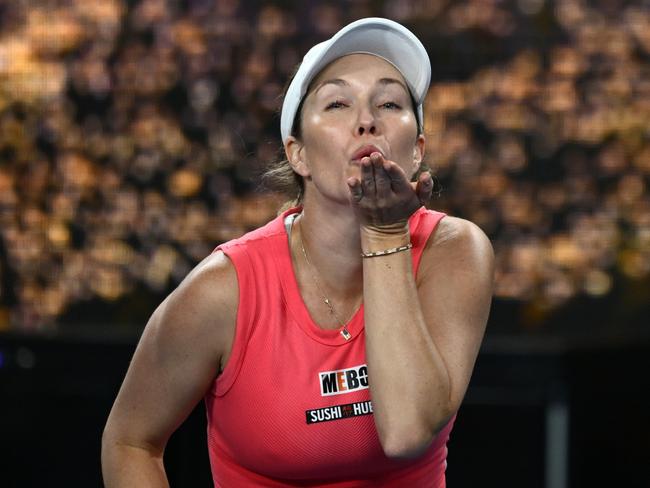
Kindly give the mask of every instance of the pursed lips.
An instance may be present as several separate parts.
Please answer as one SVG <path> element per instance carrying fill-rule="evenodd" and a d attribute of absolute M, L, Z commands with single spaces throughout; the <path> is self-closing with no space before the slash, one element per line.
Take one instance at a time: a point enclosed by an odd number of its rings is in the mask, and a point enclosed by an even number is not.
<path fill-rule="evenodd" d="M 367 156 L 370 156 L 373 152 L 378 152 L 384 156 L 385 156 L 384 152 L 380 149 L 373 145 L 364 145 L 355 151 L 350 159 L 354 163 L 359 164 L 361 159 Z"/>

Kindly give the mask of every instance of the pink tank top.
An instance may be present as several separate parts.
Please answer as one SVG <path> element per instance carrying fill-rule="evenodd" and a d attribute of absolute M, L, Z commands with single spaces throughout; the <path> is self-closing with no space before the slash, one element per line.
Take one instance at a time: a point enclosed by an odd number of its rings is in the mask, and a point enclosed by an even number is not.
<path fill-rule="evenodd" d="M 441 431 L 425 454 L 416 460 L 398 461 L 387 458 L 383 453 L 374 424 L 367 378 L 363 314 L 363 305 L 347 324 L 352 339 L 346 341 L 337 330 L 323 330 L 315 324 L 302 300 L 293 270 L 284 218 L 300 209 L 291 209 L 261 228 L 218 247 L 229 257 L 235 266 L 239 283 L 239 301 L 235 336 L 229 361 L 206 395 L 209 455 L 215 487 L 399 487 L 403 486 L 445 488 L 446 446 L 454 419 Z M 416 272 L 425 242 L 444 214 L 420 208 L 410 219 L 413 265 Z"/>

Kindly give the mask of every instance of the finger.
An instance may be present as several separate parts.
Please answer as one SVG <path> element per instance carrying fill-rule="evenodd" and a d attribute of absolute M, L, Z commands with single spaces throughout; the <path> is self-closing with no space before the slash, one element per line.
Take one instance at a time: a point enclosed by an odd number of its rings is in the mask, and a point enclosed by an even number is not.
<path fill-rule="evenodd" d="M 363 197 L 363 191 L 361 183 L 359 179 L 355 177 L 350 177 L 352 178 L 348 178 L 347 183 L 349 187 L 351 196 L 354 202 L 358 203 Z"/>
<path fill-rule="evenodd" d="M 387 161 L 387 164 L 384 165 L 384 169 L 390 180 L 392 190 L 396 193 L 402 193 L 407 192 L 412 190 L 412 187 L 409 182 L 404 171 L 400 166 L 395 163 L 391 161 Z"/>
<path fill-rule="evenodd" d="M 370 155 L 371 160 L 373 163 L 376 191 L 378 196 L 387 196 L 391 191 L 391 181 L 390 177 L 385 169 L 385 166 L 389 161 L 385 159 L 381 153 L 377 152 Z"/>
<path fill-rule="evenodd" d="M 376 190 L 374 172 L 373 163 L 369 157 L 365 157 L 360 160 L 361 170 L 361 179 L 362 191 L 364 196 L 374 198 L 376 194 Z"/>
<path fill-rule="evenodd" d="M 429 172 L 425 172 L 420 175 L 417 186 L 416 191 L 418 198 L 422 204 L 424 204 L 429 201 L 432 195 L 433 187 L 433 180 Z"/>

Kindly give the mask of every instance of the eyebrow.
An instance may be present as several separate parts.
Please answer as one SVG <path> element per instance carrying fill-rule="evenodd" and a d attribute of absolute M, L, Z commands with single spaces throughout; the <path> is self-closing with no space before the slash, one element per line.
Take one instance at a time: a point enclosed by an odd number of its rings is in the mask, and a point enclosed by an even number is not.
<path fill-rule="evenodd" d="M 392 84 L 397 84 L 401 86 L 405 91 L 409 95 L 410 91 L 400 80 L 393 78 L 382 78 L 377 82 L 380 84 L 384 86 Z"/>
<path fill-rule="evenodd" d="M 398 84 L 404 89 L 407 94 L 410 94 L 410 90 L 398 79 L 385 77 L 386 78 L 380 78 L 376 83 L 383 86 L 394 84 Z M 339 86 L 349 86 L 348 82 L 342 79 L 338 78 L 334 78 L 323 81 L 314 91 L 315 92 L 319 91 L 322 87 L 328 84 L 333 84 Z"/>
<path fill-rule="evenodd" d="M 349 83 L 342 79 L 336 78 L 334 79 L 330 79 L 326 80 L 319 84 L 315 90 L 314 89 L 314 93 L 318 92 L 321 88 L 325 86 L 325 85 L 332 84 L 339 86 L 349 86 Z"/>

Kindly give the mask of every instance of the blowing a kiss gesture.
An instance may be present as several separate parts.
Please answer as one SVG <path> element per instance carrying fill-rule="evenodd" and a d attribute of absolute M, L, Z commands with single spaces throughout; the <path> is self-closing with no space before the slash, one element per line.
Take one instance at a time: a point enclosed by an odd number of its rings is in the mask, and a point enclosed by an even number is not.
<path fill-rule="evenodd" d="M 410 216 L 421 206 L 431 198 L 433 186 L 433 181 L 430 173 L 424 172 L 420 175 L 417 182 L 410 182 L 405 172 L 398 164 L 385 158 L 378 150 L 360 160 L 361 173 L 360 178 L 350 177 L 347 181 L 351 194 L 351 200 L 356 211 L 360 218 L 362 226 L 382 232 L 403 231 Z"/>

